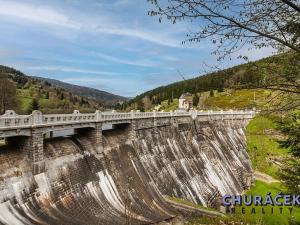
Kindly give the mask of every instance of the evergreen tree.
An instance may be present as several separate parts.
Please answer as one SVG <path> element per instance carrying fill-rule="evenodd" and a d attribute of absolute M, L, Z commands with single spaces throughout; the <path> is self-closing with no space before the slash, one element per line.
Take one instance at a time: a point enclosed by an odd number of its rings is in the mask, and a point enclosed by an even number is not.
<path fill-rule="evenodd" d="M 30 113 L 35 110 L 39 110 L 40 108 L 40 107 L 39 103 L 37 99 L 33 99 L 29 107 L 28 112 Z"/>
<path fill-rule="evenodd" d="M 224 92 L 224 90 L 223 86 L 219 86 L 217 90 L 219 93 L 222 92 Z"/>
<path fill-rule="evenodd" d="M 193 106 L 197 107 L 199 103 L 199 97 L 196 93 L 193 97 Z"/>
<path fill-rule="evenodd" d="M 300 110 L 297 110 L 290 115 L 280 123 L 281 131 L 288 137 L 284 140 L 279 142 L 281 146 L 289 150 L 293 157 L 290 158 L 283 163 L 284 165 L 281 170 L 279 175 L 281 179 L 288 188 L 293 194 L 300 194 L 300 185 L 299 187 L 300 181 Z"/>
<path fill-rule="evenodd" d="M 212 90 L 210 90 L 210 97 L 214 97 L 214 91 Z"/>

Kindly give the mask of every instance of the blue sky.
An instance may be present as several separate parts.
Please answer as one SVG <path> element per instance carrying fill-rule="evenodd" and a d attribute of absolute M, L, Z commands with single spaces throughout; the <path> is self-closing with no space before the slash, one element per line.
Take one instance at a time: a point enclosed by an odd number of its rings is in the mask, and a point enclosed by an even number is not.
<path fill-rule="evenodd" d="M 91 87 L 121 95 L 131 97 L 158 86 L 181 80 L 178 70 L 188 79 L 204 73 L 209 69 L 202 65 L 220 65 L 216 61 L 216 57 L 210 54 L 214 46 L 207 40 L 197 44 L 181 44 L 189 29 L 194 29 L 191 24 L 180 23 L 173 25 L 169 22 L 159 23 L 157 18 L 150 17 L 146 14 L 152 5 L 145 0 L 44 0 L 0 0 L 0 64 L 14 67 L 29 75 L 45 77 L 56 79 L 70 83 Z M 268 56 L 273 52 L 269 49 L 255 50 L 248 53 L 246 48 L 244 52 L 249 55 L 252 60 Z M 231 61 L 222 61 L 221 68 L 241 63 L 236 58 Z"/>

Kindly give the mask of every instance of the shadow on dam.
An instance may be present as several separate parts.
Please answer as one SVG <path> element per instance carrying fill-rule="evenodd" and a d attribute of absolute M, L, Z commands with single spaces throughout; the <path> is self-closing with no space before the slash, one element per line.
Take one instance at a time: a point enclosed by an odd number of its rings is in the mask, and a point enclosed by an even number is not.
<path fill-rule="evenodd" d="M 26 149 L 16 145 L 3 146 L 0 150 L 0 224 L 11 225 L 27 224 L 92 225 L 105 224 L 109 225 L 128 224 L 152 224 L 172 218 L 179 214 L 184 213 L 165 200 L 165 196 L 172 196 L 185 199 L 198 204 L 216 208 L 220 207 L 220 197 L 225 194 L 240 193 L 250 185 L 252 180 L 252 170 L 250 161 L 245 148 L 245 138 L 244 129 L 248 120 L 220 120 L 218 121 L 199 121 L 188 123 L 136 130 L 133 135 L 129 124 L 121 124 L 102 131 L 103 137 L 103 154 L 95 153 L 95 146 L 89 137 L 89 129 L 84 129 L 75 134 L 61 135 L 51 138 L 45 139 L 44 145 L 45 157 L 45 172 L 37 174 L 32 174 L 30 163 L 27 157 Z"/>

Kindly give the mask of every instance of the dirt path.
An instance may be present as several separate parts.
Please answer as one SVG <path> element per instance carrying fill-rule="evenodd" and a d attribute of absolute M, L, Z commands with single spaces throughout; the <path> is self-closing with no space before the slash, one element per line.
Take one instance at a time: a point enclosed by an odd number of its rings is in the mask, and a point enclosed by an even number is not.
<path fill-rule="evenodd" d="M 264 173 L 257 171 L 256 172 L 255 170 L 254 175 L 256 179 L 257 180 L 258 180 L 268 183 L 280 182 L 280 181 Z"/>

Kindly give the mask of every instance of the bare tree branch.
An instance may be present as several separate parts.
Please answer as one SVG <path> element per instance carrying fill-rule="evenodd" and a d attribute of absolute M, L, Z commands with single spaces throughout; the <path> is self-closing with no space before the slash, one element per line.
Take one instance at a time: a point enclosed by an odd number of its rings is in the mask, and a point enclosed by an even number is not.
<path fill-rule="evenodd" d="M 300 7 L 292 2 L 293 1 L 285 0 L 280 0 L 291 7 L 296 10 L 300 13 Z"/>
<path fill-rule="evenodd" d="M 174 23 L 187 19 L 187 18 L 197 25 L 198 31 L 188 33 L 188 39 L 182 43 L 186 43 L 188 41 L 197 42 L 202 39 L 210 37 L 213 43 L 217 45 L 217 49 L 213 53 L 219 55 L 221 59 L 239 50 L 244 45 L 260 48 L 269 46 L 277 48 L 281 50 L 285 48 L 294 50 L 296 52 L 300 53 L 300 20 L 299 5 L 293 1 L 283 0 L 251 0 L 239 1 L 217 0 L 147 0 L 155 6 L 156 10 L 148 12 L 152 16 L 158 16 L 160 21 L 164 17 L 170 20 Z"/>

